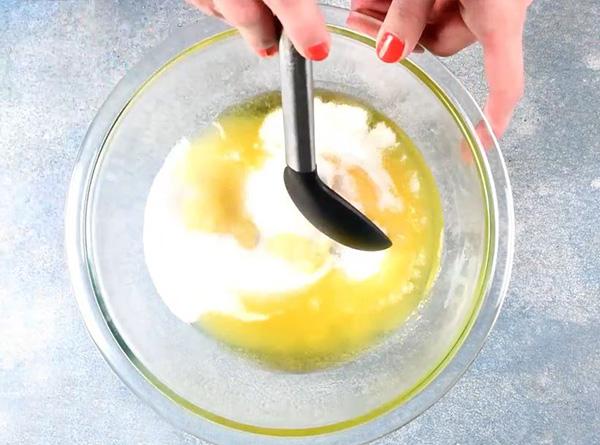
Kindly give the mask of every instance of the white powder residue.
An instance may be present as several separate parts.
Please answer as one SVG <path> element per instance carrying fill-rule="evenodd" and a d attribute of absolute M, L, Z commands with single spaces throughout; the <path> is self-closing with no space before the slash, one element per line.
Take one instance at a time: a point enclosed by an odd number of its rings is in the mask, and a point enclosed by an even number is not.
<path fill-rule="evenodd" d="M 596 178 L 591 181 L 591 186 L 593 189 L 600 190 L 600 177 L 598 178 Z"/>
<path fill-rule="evenodd" d="M 412 194 L 419 194 L 421 184 L 417 172 L 413 172 L 409 180 L 409 188 Z"/>
<path fill-rule="evenodd" d="M 263 166 L 249 175 L 246 184 L 246 210 L 261 234 L 257 248 L 245 249 L 231 236 L 186 229 L 180 209 L 181 199 L 189 190 L 176 174 L 177 168 L 192 148 L 188 140 L 182 139 L 168 155 L 151 188 L 145 211 L 144 240 L 146 263 L 158 293 L 173 313 L 185 322 L 194 322 L 207 312 L 227 313 L 244 320 L 259 320 L 263 315 L 250 312 L 243 306 L 239 296 L 241 292 L 265 295 L 280 295 L 284 292 L 303 288 L 313 283 L 334 267 L 340 269 L 352 280 L 364 280 L 378 272 L 387 252 L 363 252 L 339 245 L 315 229 L 299 212 L 287 194 L 283 181 L 283 171 L 285 164 L 283 121 L 280 108 L 266 116 L 259 133 L 264 148 L 269 155 Z M 315 103 L 315 127 L 319 174 L 323 180 L 356 205 L 356 187 L 353 180 L 342 171 L 348 166 L 359 166 L 367 173 L 379 192 L 378 203 L 379 207 L 402 210 L 402 203 L 394 192 L 394 185 L 382 163 L 383 151 L 397 143 L 394 132 L 383 123 L 369 129 L 367 112 L 358 107 L 323 102 L 317 99 Z M 286 234 L 294 234 L 313 244 L 326 247 L 330 255 L 315 271 L 307 272 L 270 252 L 266 246 L 271 238 Z M 329 161 L 333 157 L 338 160 L 338 164 Z"/>
<path fill-rule="evenodd" d="M 589 53 L 591 54 L 587 54 L 584 60 L 586 66 L 590 69 L 594 71 L 600 71 L 600 53 Z"/>
<path fill-rule="evenodd" d="M 339 257 L 337 262 L 337 266 L 342 269 L 348 278 L 357 281 L 364 280 L 376 274 L 380 269 L 381 264 L 386 255 L 386 251 L 365 252 L 349 248 L 343 246 L 339 246 Z"/>

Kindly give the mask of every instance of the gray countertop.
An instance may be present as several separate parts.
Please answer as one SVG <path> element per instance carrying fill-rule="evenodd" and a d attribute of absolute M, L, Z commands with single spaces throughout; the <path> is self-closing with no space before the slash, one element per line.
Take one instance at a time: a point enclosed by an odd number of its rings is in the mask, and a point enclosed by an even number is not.
<path fill-rule="evenodd" d="M 0 0 L 0 444 L 161 444 L 202 443 L 174 429 L 131 393 L 107 367 L 88 336 L 72 294 L 63 251 L 63 208 L 72 166 L 87 127 L 101 103 L 128 68 L 149 49 L 184 24 L 194 21 L 197 14 L 181 0 Z M 600 443 L 600 6 L 597 0 L 579 0 L 576 6 L 549 0 L 535 0 L 531 9 L 526 32 L 527 93 L 502 144 L 514 188 L 517 240 L 513 278 L 501 316 L 480 356 L 458 384 L 436 405 L 412 423 L 377 444 Z M 475 47 L 445 61 L 480 101 L 484 94 L 479 48 Z"/>

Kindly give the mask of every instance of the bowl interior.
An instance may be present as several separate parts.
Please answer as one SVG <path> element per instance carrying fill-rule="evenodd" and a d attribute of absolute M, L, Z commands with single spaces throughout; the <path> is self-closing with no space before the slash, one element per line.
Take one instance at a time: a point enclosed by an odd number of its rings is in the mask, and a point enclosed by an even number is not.
<path fill-rule="evenodd" d="M 486 272 L 490 259 L 492 212 L 490 206 L 488 180 L 478 160 L 465 161 L 463 135 L 465 130 L 460 111 L 446 103 L 441 89 L 419 67 L 418 61 L 389 65 L 378 63 L 369 40 L 342 28 L 333 28 L 332 49 L 330 58 L 314 66 L 315 85 L 322 88 L 351 95 L 367 102 L 398 124 L 421 151 L 437 181 L 444 213 L 444 239 L 440 273 L 427 298 L 416 313 L 392 335 L 352 361 L 331 368 L 308 373 L 289 373 L 271 370 L 234 353 L 173 316 L 156 293 L 145 265 L 142 240 L 144 208 L 151 184 L 169 151 L 184 136 L 192 139 L 224 109 L 256 95 L 279 88 L 278 58 L 260 60 L 248 51 L 236 32 L 226 32 L 193 46 L 156 72 L 138 91 L 115 121 L 94 165 L 85 216 L 87 255 L 96 295 L 111 331 L 131 361 L 158 389 L 186 409 L 232 428 L 281 435 L 315 434 L 353 426 L 405 402 L 428 382 L 450 355 L 476 313 L 484 293 Z"/>

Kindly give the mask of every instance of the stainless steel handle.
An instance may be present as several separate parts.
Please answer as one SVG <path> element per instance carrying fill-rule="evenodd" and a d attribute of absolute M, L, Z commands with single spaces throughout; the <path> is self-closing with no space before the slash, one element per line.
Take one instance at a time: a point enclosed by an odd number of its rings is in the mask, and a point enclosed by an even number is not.
<path fill-rule="evenodd" d="M 314 141 L 313 92 L 312 63 L 299 54 L 287 36 L 283 33 L 280 40 L 280 58 L 282 106 L 284 121 L 285 143 L 286 162 L 288 166 L 299 173 L 303 173 L 315 171 L 316 167 Z"/>

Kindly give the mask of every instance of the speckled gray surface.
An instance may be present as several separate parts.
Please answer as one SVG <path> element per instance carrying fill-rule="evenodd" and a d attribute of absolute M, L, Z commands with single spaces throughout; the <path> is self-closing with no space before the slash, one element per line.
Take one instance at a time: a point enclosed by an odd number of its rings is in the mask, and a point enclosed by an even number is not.
<path fill-rule="evenodd" d="M 100 357 L 87 334 L 72 294 L 63 254 L 63 205 L 73 162 L 89 122 L 118 79 L 147 50 L 182 25 L 194 21 L 195 12 L 178 0 L 1 0 L 0 13 L 0 444 L 196 444 L 203 443 L 175 430 L 125 388 Z M 576 7 L 549 0 L 535 0 L 526 31 L 527 93 L 502 144 L 514 188 L 517 227 L 517 247 L 512 284 L 501 316 L 481 355 L 459 383 L 435 406 L 411 424 L 377 444 L 459 444 L 501 443 L 588 444 L 600 442 L 600 132 L 598 114 L 600 106 L 600 8 L 597 0 L 579 0 Z M 480 100 L 484 91 L 479 49 L 472 48 L 446 62 Z"/>

